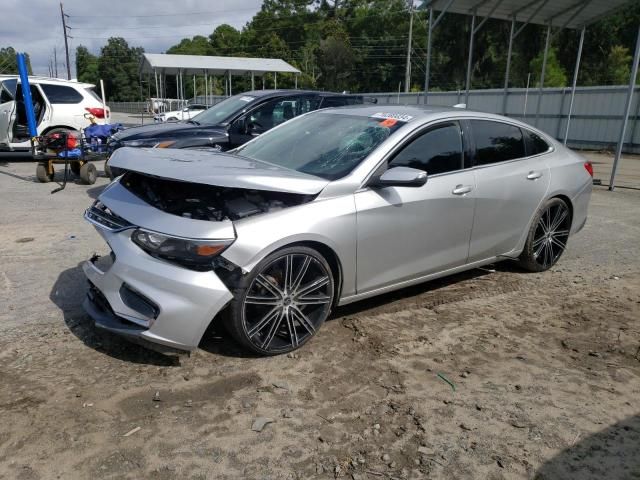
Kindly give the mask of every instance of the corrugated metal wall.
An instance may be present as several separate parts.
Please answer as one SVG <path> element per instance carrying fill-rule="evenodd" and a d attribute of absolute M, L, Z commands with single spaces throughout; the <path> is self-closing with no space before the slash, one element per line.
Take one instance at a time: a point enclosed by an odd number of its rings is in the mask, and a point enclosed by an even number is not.
<path fill-rule="evenodd" d="M 614 149 L 619 137 L 628 86 L 605 86 L 601 87 L 577 87 L 568 140 L 568 145 L 573 148 L 590 149 Z M 535 126 L 562 141 L 564 138 L 571 95 L 571 88 L 545 88 L 541 98 L 540 113 L 536 121 L 536 113 L 538 106 L 538 89 L 508 89 L 506 115 Z M 470 91 L 468 109 L 502 114 L 504 89 L 491 89 Z M 635 91 L 626 135 L 624 153 L 640 153 L 640 86 Z M 365 95 L 377 98 L 379 103 L 396 104 L 423 104 L 425 96 L 421 93 L 368 93 Z M 428 104 L 433 105 L 452 106 L 465 101 L 465 91 L 448 92 L 433 92 L 428 95 Z"/>
<path fill-rule="evenodd" d="M 600 87 L 579 87 L 576 92 L 568 142 L 569 147 L 584 149 L 613 149 L 618 142 L 627 90 L 627 86 L 604 86 Z M 545 89 L 541 98 L 540 115 L 536 121 L 539 94 L 537 89 L 509 89 L 507 97 L 506 115 L 533 125 L 562 141 L 564 138 L 571 93 L 569 88 Z M 471 90 L 468 108 L 493 113 L 503 114 L 503 89 Z M 640 153 L 640 87 L 636 87 L 625 140 L 624 153 Z M 377 98 L 380 104 L 424 104 L 424 93 L 368 93 L 364 95 Z M 433 92 L 428 95 L 428 104 L 433 105 L 451 106 L 464 102 L 464 91 L 452 91 L 448 92 Z M 115 112 L 138 113 L 148 110 L 148 102 L 113 102 L 108 104 Z M 215 104 L 225 98 L 221 96 L 209 96 L 209 105 Z M 199 96 L 192 101 L 204 104 L 205 96 Z"/>

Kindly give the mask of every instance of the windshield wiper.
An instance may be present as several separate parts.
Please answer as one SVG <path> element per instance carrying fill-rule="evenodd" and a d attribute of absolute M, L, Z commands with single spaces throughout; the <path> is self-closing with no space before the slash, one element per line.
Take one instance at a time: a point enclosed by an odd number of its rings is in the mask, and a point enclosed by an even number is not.
<path fill-rule="evenodd" d="M 188 123 L 196 125 L 200 125 L 200 123 L 192 119 L 189 120 L 188 119 L 186 123 Z"/>

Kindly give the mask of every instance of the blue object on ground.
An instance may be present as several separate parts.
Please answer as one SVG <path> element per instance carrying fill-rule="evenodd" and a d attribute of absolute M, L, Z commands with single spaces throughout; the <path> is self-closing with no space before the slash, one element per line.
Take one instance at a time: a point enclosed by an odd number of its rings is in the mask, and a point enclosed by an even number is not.
<path fill-rule="evenodd" d="M 65 150 L 61 152 L 58 153 L 58 157 L 63 158 L 78 158 L 80 157 L 82 152 L 79 148 L 75 148 L 70 150 Z"/>

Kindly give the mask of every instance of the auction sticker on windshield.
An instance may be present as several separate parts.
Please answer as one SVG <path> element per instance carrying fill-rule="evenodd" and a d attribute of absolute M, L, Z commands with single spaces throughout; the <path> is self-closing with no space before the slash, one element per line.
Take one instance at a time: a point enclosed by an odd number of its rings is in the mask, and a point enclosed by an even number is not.
<path fill-rule="evenodd" d="M 371 116 L 372 118 L 387 119 L 392 119 L 400 121 L 407 122 L 413 118 L 414 117 L 410 115 L 395 113 L 380 112 L 376 113 Z"/>

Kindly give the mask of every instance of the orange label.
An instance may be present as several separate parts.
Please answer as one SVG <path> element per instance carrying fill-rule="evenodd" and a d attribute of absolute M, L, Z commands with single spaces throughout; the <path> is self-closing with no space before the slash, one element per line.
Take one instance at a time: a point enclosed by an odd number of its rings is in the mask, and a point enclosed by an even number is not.
<path fill-rule="evenodd" d="M 397 120 L 396 119 L 388 118 L 381 122 L 379 122 L 379 125 L 385 127 L 390 127 L 394 126 L 397 122 Z"/>

